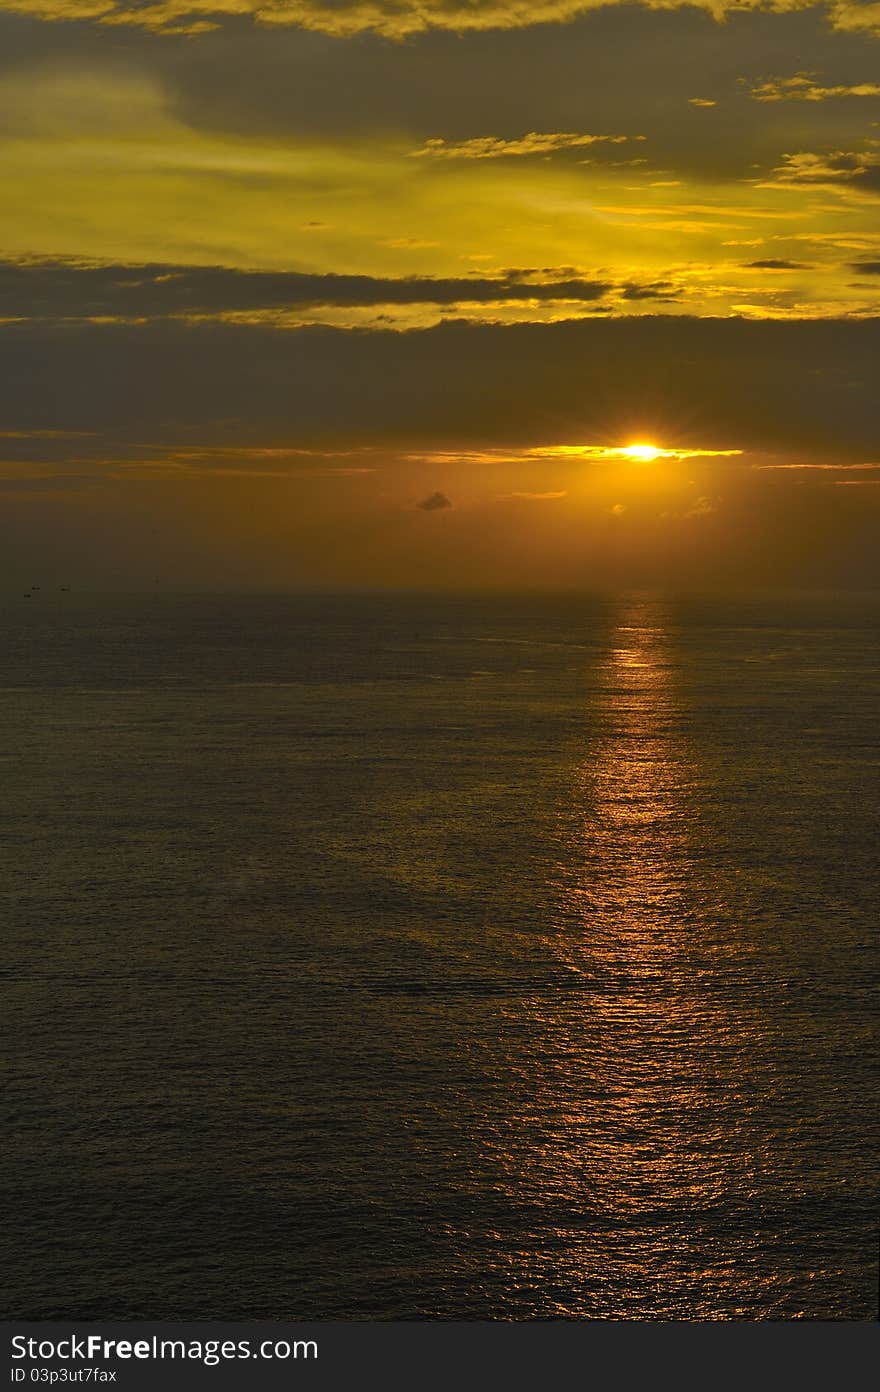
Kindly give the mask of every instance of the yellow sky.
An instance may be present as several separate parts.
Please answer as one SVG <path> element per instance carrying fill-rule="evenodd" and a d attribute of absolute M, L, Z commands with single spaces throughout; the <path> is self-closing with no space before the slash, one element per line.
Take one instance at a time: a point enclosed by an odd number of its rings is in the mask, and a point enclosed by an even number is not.
<path fill-rule="evenodd" d="M 610 294 L 616 313 L 673 312 L 801 317 L 871 312 L 877 283 L 853 274 L 852 262 L 877 254 L 876 195 L 852 179 L 830 179 L 780 150 L 777 164 L 735 180 L 693 176 L 657 166 L 656 142 L 642 131 L 557 132 L 555 143 L 522 132 L 517 139 L 426 143 L 402 132 L 253 136 L 195 128 L 183 121 L 157 79 L 56 62 L 0 81 L 0 108 L 10 134 L 0 147 L 5 254 L 355 273 L 384 277 L 495 275 L 511 267 L 543 268 L 545 280 L 573 271 L 624 286 L 660 283 L 660 294 L 628 298 Z M 362 324 L 390 311 L 401 327 L 437 322 L 433 306 L 341 310 L 332 303 L 287 315 L 283 322 Z M 562 298 L 538 304 L 497 305 L 492 318 L 545 320 L 595 312 L 595 306 L 573 305 Z M 719 110 L 691 106 L 682 93 L 684 126 L 725 119 Z M 880 142 L 867 136 L 863 154 L 880 162 Z M 466 317 L 486 316 L 462 298 L 461 311 Z"/>
<path fill-rule="evenodd" d="M 0 443 L 0 526 L 12 568 L 39 554 L 108 583 L 145 580 L 158 544 L 179 579 L 252 583 L 594 583 L 611 580 L 867 583 L 874 563 L 880 447 L 875 390 L 880 272 L 880 90 L 874 5 L 690 6 L 499 2 L 481 7 L 358 0 L 267 5 L 0 3 Z"/>

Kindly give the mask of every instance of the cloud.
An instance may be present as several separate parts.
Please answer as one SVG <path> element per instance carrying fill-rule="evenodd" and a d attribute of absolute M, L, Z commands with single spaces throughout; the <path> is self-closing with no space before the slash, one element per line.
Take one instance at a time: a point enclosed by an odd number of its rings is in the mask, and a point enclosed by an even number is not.
<path fill-rule="evenodd" d="M 693 505 L 682 514 L 683 518 L 697 518 L 707 516 L 717 511 L 718 502 L 706 496 L 702 496 L 697 498 Z"/>
<path fill-rule="evenodd" d="M 286 328 L 321 320 L 342 327 L 425 327 L 424 318 L 404 312 L 407 307 L 433 307 L 438 318 L 443 310 L 471 319 L 497 318 L 505 307 L 520 320 L 540 316 L 550 310 L 555 318 L 624 310 L 628 304 L 642 302 L 677 303 L 687 286 L 672 280 L 620 280 L 574 267 L 502 268 L 492 275 L 391 277 L 252 270 L 218 266 L 190 266 L 163 263 L 121 264 L 92 261 L 25 258 L 0 260 L 0 319 L 39 321 L 91 320 L 97 322 L 216 318 Z"/>
<path fill-rule="evenodd" d="M 700 108 L 714 108 L 717 104 L 716 100 L 697 97 L 693 97 L 688 99 L 690 105 Z"/>
<path fill-rule="evenodd" d="M 831 14 L 835 26 L 845 31 L 862 31 L 875 35 L 880 33 L 880 3 L 876 0 L 831 0 Z"/>
<path fill-rule="evenodd" d="M 412 269 L 456 274 L 457 257 L 490 245 L 501 263 L 530 255 L 518 245 L 517 227 L 534 227 L 544 200 L 552 211 L 546 232 L 534 230 L 548 257 L 555 223 L 561 257 L 579 261 L 575 239 L 610 241 L 603 219 L 590 217 L 590 203 L 632 202 L 643 172 L 609 173 L 619 157 L 650 152 L 651 178 L 680 178 L 730 205 L 749 201 L 729 185 L 779 163 L 782 150 L 861 147 L 866 102 L 758 104 L 737 83 L 738 76 L 785 72 L 793 52 L 803 68 L 828 69 L 828 85 L 863 76 L 865 37 L 830 33 L 816 7 L 778 16 L 756 11 L 719 28 L 697 7 L 660 10 L 613 4 L 590 12 L 573 25 L 455 35 L 437 30 L 404 45 L 366 38 L 339 43 L 319 34 L 236 22 L 234 32 L 161 43 L 137 33 L 0 18 L 0 70 L 5 71 L 0 119 L 39 133 L 3 147 L 7 186 L 18 190 L 3 228 L 6 248 L 149 261 L 198 259 L 243 265 L 406 274 L 403 257 L 384 256 L 387 243 L 440 241 L 438 255 L 414 259 Z M 552 136 L 647 133 L 648 143 L 604 143 L 518 158 L 411 158 L 432 137 L 451 149 L 489 138 L 514 145 L 531 132 Z M 686 105 L 695 84 L 727 111 L 725 119 Z M 457 179 L 472 185 L 479 169 L 493 174 L 484 199 L 474 204 Z M 636 247 L 619 245 L 614 260 L 642 264 Z M 85 128 L 97 145 L 86 150 L 75 137 Z M 309 221 L 333 225 L 316 237 Z M 588 257 L 597 265 L 609 258 L 605 249 Z"/>
<path fill-rule="evenodd" d="M 363 275 L 315 274 L 280 271 L 244 271 L 221 266 L 201 267 L 161 264 L 129 265 L 31 259 L 0 261 L 0 317 L 41 319 L 86 318 L 143 318 L 214 315 L 299 307 L 428 304 L 449 306 L 475 302 L 572 300 L 590 303 L 601 299 L 613 288 L 613 282 L 577 276 L 549 280 L 546 272 L 520 271 L 495 277 L 434 278 L 430 277 L 383 278 Z"/>
<path fill-rule="evenodd" d="M 880 275 L 880 260 L 866 261 L 852 263 L 850 268 L 857 274 L 866 275 Z"/>
<path fill-rule="evenodd" d="M 39 494 L 76 491 L 93 486 L 101 481 L 100 475 L 35 475 L 31 476 L 0 478 L 0 493 L 19 494 Z"/>
<path fill-rule="evenodd" d="M 582 134 L 571 132 L 531 132 L 521 137 L 509 139 L 495 136 L 485 136 L 450 142 L 442 138 L 430 138 L 422 147 L 411 152 L 411 156 L 417 158 L 456 159 L 477 160 L 542 155 L 562 150 L 584 148 L 598 143 L 621 144 L 631 140 L 642 141 L 644 136 Z"/>
<path fill-rule="evenodd" d="M 380 244 L 392 249 L 407 250 L 413 251 L 437 248 L 441 244 L 435 240 L 411 237 L 394 237 L 382 239 Z"/>
<path fill-rule="evenodd" d="M 778 462 L 764 463 L 752 466 L 763 472 L 793 471 L 810 473 L 817 472 L 848 472 L 855 471 L 869 474 L 873 471 L 880 470 L 880 464 L 867 463 L 863 464 L 841 463 L 821 463 L 813 461 L 808 463 Z"/>
<path fill-rule="evenodd" d="M 567 496 L 568 490 L 558 490 L 556 491 L 537 492 L 527 491 L 515 491 L 506 496 L 510 499 L 526 501 L 552 501 L 559 500 Z"/>
<path fill-rule="evenodd" d="M 280 332 L 257 326 L 167 320 L 144 324 L 41 323 L 0 325 L 0 417 L 9 431 L 98 431 L 95 441 L 121 460 L 137 443 L 237 447 L 293 446 L 312 450 L 388 449 L 430 452 L 529 448 L 530 459 L 592 463 L 589 441 L 620 443 L 646 438 L 683 455 L 735 448 L 865 459 L 876 451 L 879 409 L 875 366 L 880 353 L 880 319 L 768 322 L 677 315 L 507 326 L 452 323 L 409 333 L 312 328 Z M 84 450 L 79 442 L 48 439 L 53 459 L 61 455 L 73 468 Z M 571 442 L 572 454 L 560 453 L 559 437 Z M 344 459 L 336 463 L 358 465 L 376 460 Z"/>
<path fill-rule="evenodd" d="M 793 270 L 806 270 L 811 268 L 807 264 L 783 259 L 767 258 L 744 263 L 747 269 L 759 269 L 788 271 Z"/>
<path fill-rule="evenodd" d="M 421 501 L 416 506 L 423 511 L 430 512 L 452 508 L 453 504 L 445 494 L 438 490 Z"/>
<path fill-rule="evenodd" d="M 850 85 L 842 84 L 822 87 L 813 80 L 813 75 L 801 73 L 791 77 L 768 79 L 752 87 L 751 94 L 756 101 L 773 102 L 791 100 L 818 102 L 840 97 L 880 97 L 880 84 L 864 83 Z"/>
<path fill-rule="evenodd" d="M 200 34 L 217 27 L 226 20 L 249 14 L 260 25 L 297 27 L 344 38 L 368 31 L 396 40 L 433 30 L 462 32 L 527 28 L 533 25 L 567 23 L 588 12 L 623 0 L 533 0 L 529 5 L 517 0 L 417 0 L 259 0 L 2 0 L 2 8 L 46 20 L 92 20 L 102 25 L 133 26 L 165 33 Z M 668 9 L 695 4 L 720 19 L 739 11 L 768 9 L 781 14 L 802 9 L 805 0 L 641 0 L 646 8 Z M 834 28 L 880 32 L 880 4 L 857 0 L 825 0 L 821 7 Z"/>
<path fill-rule="evenodd" d="M 665 448 L 653 446 L 555 443 L 511 449 L 497 448 L 448 451 L 404 455 L 407 461 L 449 465 L 519 464 L 540 462 L 606 464 L 614 462 L 653 462 L 657 459 L 682 460 L 741 456 L 741 449 L 679 448 Z M 547 498 L 563 495 L 554 493 L 508 495 Z"/>
<path fill-rule="evenodd" d="M 681 286 L 677 286 L 673 283 L 668 281 L 654 281 L 641 284 L 634 282 L 629 282 L 624 285 L 621 291 L 621 299 L 628 301 L 652 300 L 665 301 L 677 301 L 680 297 Z"/>
<path fill-rule="evenodd" d="M 7 441 L 11 440 L 16 442 L 49 439 L 68 440 L 89 437 L 92 432 L 59 430 L 0 430 L 0 440 Z"/>
<path fill-rule="evenodd" d="M 880 194 L 880 151 L 837 151 L 826 152 L 800 152 L 783 155 L 783 164 L 775 168 L 776 182 L 785 185 L 842 187 L 872 195 Z"/>

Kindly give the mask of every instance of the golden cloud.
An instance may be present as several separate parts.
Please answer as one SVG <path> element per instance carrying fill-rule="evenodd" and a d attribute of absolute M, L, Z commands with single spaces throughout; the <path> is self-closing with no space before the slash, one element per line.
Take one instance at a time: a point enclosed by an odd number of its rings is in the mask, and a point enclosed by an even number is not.
<path fill-rule="evenodd" d="M 740 457 L 743 453 L 742 449 L 678 448 L 664 448 L 659 446 L 637 445 L 560 444 L 509 449 L 491 448 L 435 451 L 405 454 L 400 457 L 407 462 L 446 465 L 466 464 L 470 465 L 545 462 L 603 464 L 615 462 L 628 463 L 652 463 L 656 461 L 680 461 Z M 563 494 L 545 494 L 541 497 L 555 497 Z"/>
<path fill-rule="evenodd" d="M 493 136 L 483 136 L 455 142 L 448 142 L 441 138 L 430 139 L 420 148 L 411 152 L 411 157 L 422 158 L 478 160 L 522 156 L 543 155 L 560 150 L 586 147 L 598 143 L 621 144 L 631 139 L 646 140 L 645 136 L 601 135 L 568 132 L 531 132 L 521 137 L 509 140 Z"/>
<path fill-rule="evenodd" d="M 875 196 L 880 190 L 880 153 L 874 150 L 846 151 L 837 150 L 826 152 L 799 152 L 785 155 L 783 164 L 773 170 L 779 184 L 794 186 L 844 188 Z"/>
<path fill-rule="evenodd" d="M 566 23 L 587 12 L 623 0 L 488 0 L 477 5 L 468 0 L 141 0 L 140 4 L 131 0 L 0 0 L 0 8 L 48 20 L 93 20 L 104 25 L 128 25 L 169 33 L 197 33 L 217 26 L 227 16 L 251 15 L 259 24 L 297 27 L 344 37 L 369 30 L 396 40 L 437 28 L 457 32 L 528 27 L 540 23 Z M 647 9 L 670 9 L 696 4 L 718 18 L 748 9 L 792 12 L 811 7 L 815 0 L 640 0 Z M 880 34 L 880 0 L 825 0 L 824 8 L 832 25 L 840 29 Z"/>
<path fill-rule="evenodd" d="M 764 102 L 791 100 L 818 102 L 834 98 L 849 97 L 880 97 L 880 85 L 869 83 L 850 85 L 823 86 L 815 82 L 813 74 L 800 73 L 791 77 L 769 79 L 752 88 L 751 95 L 756 100 Z"/>
<path fill-rule="evenodd" d="M 501 499 L 501 501 L 513 500 L 526 501 L 554 501 L 559 500 L 568 496 L 568 490 L 559 490 L 555 491 L 540 492 L 524 491 L 515 491 Z"/>

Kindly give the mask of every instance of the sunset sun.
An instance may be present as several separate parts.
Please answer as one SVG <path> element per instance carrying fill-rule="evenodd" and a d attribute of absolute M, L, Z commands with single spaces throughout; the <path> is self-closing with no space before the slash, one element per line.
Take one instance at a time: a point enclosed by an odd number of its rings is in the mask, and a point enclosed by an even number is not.
<path fill-rule="evenodd" d="M 637 442 L 623 448 L 620 453 L 628 458 L 638 462 L 652 462 L 665 453 L 662 449 L 648 442 Z"/>

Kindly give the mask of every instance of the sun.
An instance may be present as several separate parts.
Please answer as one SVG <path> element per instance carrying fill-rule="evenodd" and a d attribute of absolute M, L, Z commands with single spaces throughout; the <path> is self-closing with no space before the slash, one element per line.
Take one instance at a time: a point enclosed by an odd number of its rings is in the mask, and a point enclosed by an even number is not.
<path fill-rule="evenodd" d="M 665 453 L 662 449 L 648 442 L 637 442 L 621 449 L 621 454 L 628 458 L 641 462 L 651 462 Z"/>

